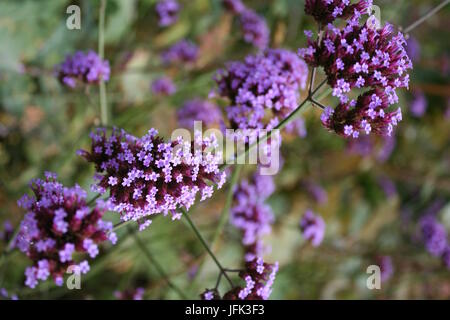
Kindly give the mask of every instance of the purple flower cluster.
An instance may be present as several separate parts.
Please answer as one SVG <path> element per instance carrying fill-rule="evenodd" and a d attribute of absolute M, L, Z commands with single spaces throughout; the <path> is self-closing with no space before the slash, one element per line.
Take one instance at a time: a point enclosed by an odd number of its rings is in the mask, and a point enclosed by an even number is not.
<path fill-rule="evenodd" d="M 372 6 L 372 1 L 364 0 L 359 1 L 352 5 L 350 0 L 306 0 L 305 5 L 305 10 L 306 14 L 313 16 L 316 21 L 321 25 L 325 25 L 334 21 L 339 18 L 344 19 L 348 17 L 354 13 L 355 9 L 361 12 L 366 11 Z"/>
<path fill-rule="evenodd" d="M 180 40 L 172 46 L 167 50 L 163 52 L 161 56 L 163 63 L 167 64 L 176 63 L 192 63 L 196 61 L 198 57 L 198 47 L 192 42 L 188 40 Z"/>
<path fill-rule="evenodd" d="M 268 47 L 269 43 L 270 31 L 268 27 L 265 19 L 254 11 L 250 9 L 246 9 L 241 12 L 239 16 L 239 20 L 244 39 L 244 41 L 251 44 L 256 47 L 260 49 L 264 49 Z"/>
<path fill-rule="evenodd" d="M 428 252 L 432 255 L 437 257 L 441 257 L 445 265 L 450 268 L 449 258 L 450 252 L 450 244 L 447 238 L 447 233 L 445 227 L 440 223 L 437 220 L 433 215 L 428 214 L 421 218 L 419 222 L 422 239 Z"/>
<path fill-rule="evenodd" d="M 300 221 L 300 229 L 302 233 L 304 238 L 310 242 L 315 247 L 320 245 L 324 237 L 325 231 L 325 223 L 322 217 L 313 213 L 311 210 L 307 210 L 303 216 Z"/>
<path fill-rule="evenodd" d="M 10 241 L 14 233 L 14 229 L 10 221 L 5 221 L 3 227 L 3 231 L 0 232 L 0 242 L 2 242 L 6 244 Z"/>
<path fill-rule="evenodd" d="M 359 96 L 357 100 L 353 100 L 348 103 L 341 103 L 334 109 L 327 106 L 321 116 L 321 120 L 324 126 L 342 136 L 358 138 L 361 131 L 368 135 L 372 132 L 385 136 L 391 136 L 394 128 L 402 119 L 401 109 L 399 108 L 395 111 L 390 112 L 386 111 L 390 104 L 391 97 L 381 87 L 368 91 Z"/>
<path fill-rule="evenodd" d="M 231 290 L 224 294 L 223 299 L 226 300 L 267 300 L 271 294 L 274 281 L 279 268 L 278 263 L 272 264 L 265 263 L 262 258 L 258 258 L 246 263 L 246 268 L 239 273 L 239 277 L 245 281 L 245 287 L 238 286 L 231 289 Z M 217 300 L 221 299 L 217 290 L 210 290 L 208 289 L 200 295 L 203 300 Z"/>
<path fill-rule="evenodd" d="M 415 117 L 421 117 L 425 114 L 428 104 L 426 97 L 422 91 L 418 91 L 414 93 L 413 99 L 410 105 L 410 110 L 411 114 Z"/>
<path fill-rule="evenodd" d="M 102 79 L 108 82 L 110 75 L 110 68 L 108 60 L 103 60 L 92 50 L 86 53 L 79 51 L 72 55 L 67 57 L 62 63 L 55 68 L 55 75 L 61 83 L 71 88 L 75 88 L 78 80 L 87 84 L 93 83 L 97 83 Z"/>
<path fill-rule="evenodd" d="M 308 72 L 306 64 L 293 53 L 283 49 L 269 49 L 263 53 L 249 56 L 242 62 L 237 61 L 228 63 L 224 69 L 218 71 L 215 78 L 220 96 L 228 98 L 230 103 L 226 111 L 232 127 L 236 129 L 272 129 L 284 118 L 292 112 L 298 105 L 300 97 L 299 91 L 305 87 Z M 265 121 L 268 110 L 272 113 L 270 121 Z"/>
<path fill-rule="evenodd" d="M 151 220 L 142 221 L 142 218 L 161 213 L 165 215 L 171 213 L 173 220 L 181 218 L 181 213 L 176 211 L 181 207 L 188 209 L 192 206 L 196 198 L 197 194 L 201 194 L 201 202 L 212 195 L 215 186 L 210 183 L 217 184 L 219 189 L 224 184 L 226 177 L 225 172 L 220 172 L 218 165 L 223 155 L 214 149 L 216 142 L 215 136 L 202 137 L 201 133 L 196 132 L 194 142 L 184 141 L 181 136 L 174 141 L 165 143 L 163 139 L 158 137 L 156 129 L 151 129 L 141 139 L 131 135 L 122 130 L 114 129 L 111 135 L 107 137 L 106 130 L 99 129 L 91 135 L 92 143 L 90 152 L 81 149 L 79 153 L 89 162 L 94 163 L 97 171 L 95 178 L 99 182 L 93 187 L 102 194 L 109 190 L 112 210 L 121 213 L 122 220 L 139 220 L 142 229 L 150 224 Z"/>
<path fill-rule="evenodd" d="M 177 111 L 178 124 L 185 128 L 192 129 L 194 126 L 194 121 L 201 121 L 203 126 L 204 125 L 209 128 L 215 126 L 220 126 L 223 122 L 222 114 L 218 106 L 211 102 L 196 98 L 191 100 L 186 101 L 182 107 Z"/>
<path fill-rule="evenodd" d="M 84 260 L 77 265 L 73 259 L 73 254 L 79 252 L 87 252 L 92 259 L 99 253 L 98 244 L 108 239 L 113 243 L 118 239 L 112 229 L 112 223 L 103 221 L 102 217 L 105 211 L 105 206 L 99 201 L 94 209 L 89 208 L 86 202 L 86 192 L 77 185 L 71 188 L 65 187 L 56 180 L 56 174 L 47 172 L 45 180 L 37 179 L 31 181 L 30 187 L 34 193 L 34 197 L 25 194 L 17 204 L 28 211 L 21 223 L 15 245 L 33 261 L 33 266 L 27 268 L 25 272 L 26 278 L 26 285 L 33 288 L 38 284 L 38 280 L 45 280 L 51 275 L 57 285 L 63 285 L 63 275 L 71 265 L 76 272 L 87 273 L 89 269 L 88 261 Z"/>
<path fill-rule="evenodd" d="M 234 191 L 233 196 L 233 205 L 230 218 L 231 224 L 241 231 L 243 235 L 242 243 L 245 249 L 245 260 L 250 261 L 263 255 L 265 250 L 261 237 L 271 232 L 271 225 L 274 219 L 271 207 L 263 203 L 274 191 L 275 187 L 271 176 L 266 176 L 255 174 L 250 181 L 244 179 Z"/>
<path fill-rule="evenodd" d="M 322 121 L 327 128 L 347 137 L 358 137 L 361 131 L 367 134 L 371 132 L 384 135 L 390 135 L 394 126 L 401 120 L 401 112 L 399 108 L 396 112 L 388 113 L 385 109 L 398 102 L 397 88 L 408 87 L 409 77 L 407 70 L 412 68 L 412 64 L 404 48 L 405 40 L 401 33 L 394 35 L 392 26 L 388 24 L 379 30 L 365 24 L 361 26 L 359 21 L 365 10 L 355 8 L 352 17 L 347 20 L 346 26 L 340 29 L 331 24 L 327 25 L 322 34 L 322 39 L 312 40 L 312 34 L 308 32 L 308 48 L 299 50 L 299 54 L 310 65 L 314 67 L 322 66 L 326 74 L 328 83 L 333 89 L 333 96 L 340 98 L 340 103 L 336 109 L 326 108 L 322 116 Z M 367 88 L 370 90 L 354 100 L 350 100 L 348 95 L 353 88 Z"/>
<path fill-rule="evenodd" d="M 114 294 L 115 298 L 119 300 L 143 300 L 143 296 L 145 292 L 144 288 L 140 287 L 139 287 L 135 289 L 130 289 L 123 291 L 115 291 Z"/>
<path fill-rule="evenodd" d="M 175 23 L 178 19 L 178 15 L 180 8 L 180 6 L 176 0 L 160 0 L 156 5 L 156 11 L 159 18 L 159 26 L 164 27 L 169 26 Z"/>
<path fill-rule="evenodd" d="M 311 180 L 307 180 L 302 182 L 302 186 L 306 191 L 311 198 L 318 204 L 325 204 L 328 200 L 328 196 L 326 190 L 320 185 Z"/>
<path fill-rule="evenodd" d="M 169 96 L 175 93 L 176 91 L 176 87 L 172 80 L 168 77 L 164 76 L 154 80 L 151 85 L 151 90 L 153 94 L 160 96 Z"/>
<path fill-rule="evenodd" d="M 222 2 L 224 7 L 230 12 L 235 15 L 237 15 L 243 36 L 245 42 L 249 43 L 258 48 L 262 50 L 267 48 L 269 44 L 270 31 L 264 18 L 253 10 L 245 6 L 241 0 L 223 0 Z"/>

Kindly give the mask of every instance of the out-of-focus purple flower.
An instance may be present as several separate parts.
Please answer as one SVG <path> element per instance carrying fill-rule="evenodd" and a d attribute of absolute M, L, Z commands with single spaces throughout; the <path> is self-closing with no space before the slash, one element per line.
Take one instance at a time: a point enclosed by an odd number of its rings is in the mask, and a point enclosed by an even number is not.
<path fill-rule="evenodd" d="M 4 288 L 0 288 L 0 300 L 8 299 L 13 300 L 18 300 L 18 296 L 15 294 L 11 294 Z"/>
<path fill-rule="evenodd" d="M 394 272 L 394 267 L 392 262 L 392 258 L 389 256 L 378 256 L 376 259 L 376 264 L 380 267 L 381 275 L 381 282 L 385 282 L 391 278 Z"/>
<path fill-rule="evenodd" d="M 197 194 L 201 195 L 200 202 L 212 196 L 215 184 L 220 188 L 225 183 L 226 173 L 219 170 L 219 163 L 222 157 L 221 152 L 215 150 L 216 139 L 214 135 L 204 138 L 200 132 L 196 132 L 194 141 L 184 141 L 180 135 L 176 140 L 165 143 L 163 139 L 157 136 L 157 130 L 153 129 L 149 130 L 141 139 L 131 135 L 122 130 L 114 129 L 111 136 L 107 137 L 105 129 L 99 129 L 91 134 L 92 144 L 89 152 L 84 150 L 78 151 L 87 161 L 95 164 L 96 172 L 95 179 L 97 183 L 93 186 L 96 191 L 102 193 L 109 191 L 112 210 L 121 213 L 122 220 L 137 220 L 141 223 L 145 223 L 146 217 L 161 213 L 166 215 L 170 212 L 174 221 L 182 216 L 177 212 L 181 206 L 188 209 L 194 204 Z"/>
<path fill-rule="evenodd" d="M 175 93 L 176 91 L 176 87 L 172 80 L 168 77 L 164 76 L 159 78 L 158 78 L 153 81 L 151 86 L 151 90 L 153 94 L 163 96 L 169 96 Z"/>
<path fill-rule="evenodd" d="M 442 255 L 442 260 L 445 266 L 449 269 L 450 269 L 450 245 L 447 245 L 447 246 Z"/>
<path fill-rule="evenodd" d="M 422 239 L 424 242 L 428 252 L 434 256 L 441 256 L 444 252 L 447 246 L 447 234 L 444 226 L 437 221 L 436 218 L 430 215 L 426 215 L 421 219 L 419 223 L 422 236 Z"/>
<path fill-rule="evenodd" d="M 391 179 L 386 176 L 379 176 L 377 180 L 379 182 L 378 183 L 384 192 L 387 198 L 391 198 L 395 196 L 397 193 L 396 185 L 395 184 Z"/>
<path fill-rule="evenodd" d="M 421 50 L 419 42 L 414 37 L 410 36 L 406 41 L 406 50 L 408 55 L 411 59 L 413 62 L 417 62 L 420 58 L 420 54 Z"/>
<path fill-rule="evenodd" d="M 308 195 L 318 204 L 323 204 L 327 202 L 328 198 L 326 190 L 323 187 L 316 183 L 310 180 L 307 180 L 302 183 L 303 188 L 307 191 Z"/>
<path fill-rule="evenodd" d="M 123 291 L 115 291 L 114 294 L 115 298 L 119 300 L 142 300 L 145 292 L 145 289 L 141 287 L 139 287 L 135 289 L 130 289 Z"/>
<path fill-rule="evenodd" d="M 396 111 L 388 112 L 387 110 L 390 98 L 383 89 L 377 88 L 359 96 L 357 100 L 353 100 L 349 103 L 341 103 L 334 109 L 327 107 L 321 117 L 322 122 L 325 127 L 334 132 L 345 137 L 359 138 L 361 132 L 367 135 L 372 132 L 384 136 L 391 136 L 393 132 L 393 128 L 402 120 L 402 115 L 400 107 Z"/>
<path fill-rule="evenodd" d="M 314 18 L 319 24 L 324 25 L 331 23 L 335 20 L 339 18 L 344 19 L 348 17 L 353 14 L 356 9 L 361 12 L 366 11 L 372 6 L 372 1 L 365 0 L 359 1 L 352 5 L 350 0 L 305 0 L 305 13 L 314 17 Z"/>
<path fill-rule="evenodd" d="M 194 128 L 194 121 L 200 121 L 208 128 L 215 126 L 220 126 L 223 122 L 222 114 L 218 106 L 211 102 L 204 100 L 196 98 L 185 102 L 183 106 L 179 109 L 177 113 L 178 123 L 182 127 L 190 129 Z"/>
<path fill-rule="evenodd" d="M 411 114 L 415 117 L 421 117 L 425 114 L 427 107 L 428 103 L 426 97 L 423 92 L 419 91 L 414 93 L 414 96 L 412 101 L 410 107 Z"/>
<path fill-rule="evenodd" d="M 244 4 L 243 4 L 241 0 L 223 0 L 222 2 L 224 7 L 229 11 L 234 14 L 240 15 L 246 8 Z"/>
<path fill-rule="evenodd" d="M 156 5 L 156 11 L 159 18 L 159 26 L 164 27 L 169 26 L 175 23 L 178 19 L 178 15 L 180 8 L 180 6 L 176 0 L 160 0 Z"/>
<path fill-rule="evenodd" d="M 227 115 L 233 129 L 265 129 L 269 130 L 273 128 L 297 107 L 300 97 L 299 90 L 305 88 L 308 70 L 306 64 L 293 53 L 283 49 L 269 49 L 263 53 L 249 56 L 242 62 L 233 62 L 227 63 L 225 69 L 219 70 L 215 76 L 215 80 L 218 86 L 218 92 L 220 96 L 228 98 L 230 104 L 227 108 Z M 272 116 L 266 121 L 269 110 Z"/>
<path fill-rule="evenodd" d="M 391 155 L 395 147 L 396 143 L 396 138 L 395 134 L 390 136 L 384 137 L 384 142 L 382 146 L 379 151 L 378 151 L 376 156 L 377 160 L 379 163 L 383 163 L 387 161 Z"/>
<path fill-rule="evenodd" d="M 10 221 L 6 220 L 3 225 L 3 231 L 0 232 L 0 241 L 5 242 L 3 243 L 8 243 L 11 239 L 13 235 L 14 231 L 14 229 Z"/>
<path fill-rule="evenodd" d="M 347 146 L 347 150 L 350 154 L 354 154 L 359 155 L 363 157 L 366 157 L 373 153 L 372 152 L 374 148 L 374 144 L 371 138 L 371 136 L 365 135 L 360 135 L 358 138 L 349 140 Z"/>
<path fill-rule="evenodd" d="M 258 258 L 248 262 L 247 261 L 245 270 L 239 273 L 239 277 L 245 281 L 245 287 L 236 287 L 232 289 L 223 296 L 223 300 L 267 300 L 272 292 L 272 287 L 279 267 L 277 262 L 274 264 L 265 263 L 262 258 Z"/>
<path fill-rule="evenodd" d="M 243 180 L 234 191 L 233 196 L 233 205 L 231 209 L 230 223 L 242 232 L 243 236 L 242 242 L 245 249 L 245 260 L 250 261 L 257 257 L 261 257 L 265 251 L 261 238 L 262 236 L 271 232 L 271 225 L 274 219 L 271 207 L 263 203 L 273 192 L 275 187 L 271 176 L 263 176 L 255 173 L 251 180 Z"/>
<path fill-rule="evenodd" d="M 93 51 L 89 51 L 86 53 L 79 51 L 74 54 L 66 57 L 66 59 L 59 65 L 55 69 L 55 75 L 61 83 L 71 88 L 75 88 L 78 81 L 89 84 L 92 83 L 98 83 L 102 79 L 108 82 L 110 75 L 110 68 L 108 60 L 103 60 Z"/>
<path fill-rule="evenodd" d="M 33 266 L 27 268 L 25 272 L 26 278 L 26 285 L 33 288 L 38 284 L 38 280 L 44 281 L 51 275 L 57 285 L 62 285 L 63 277 L 69 266 L 75 266 L 74 272 L 87 273 L 89 266 L 86 260 L 77 265 L 73 259 L 73 252 L 88 252 L 92 258 L 98 253 L 98 245 L 109 238 L 113 244 L 116 240 L 116 235 L 112 230 L 113 226 L 111 222 L 106 222 L 101 219 L 106 210 L 105 206 L 100 200 L 94 209 L 89 208 L 86 202 L 86 192 L 77 185 L 71 188 L 65 187 L 56 180 L 56 174 L 46 173 L 46 180 L 36 179 L 31 181 L 30 187 L 34 193 L 34 198 L 25 194 L 17 204 L 28 211 L 21 222 L 19 232 L 15 241 L 17 247 L 33 261 Z"/>
<path fill-rule="evenodd" d="M 303 216 L 300 221 L 300 228 L 304 238 L 310 242 L 315 247 L 320 245 L 324 237 L 325 231 L 325 223 L 321 216 L 314 214 L 313 211 L 308 209 Z"/>
<path fill-rule="evenodd" d="M 256 47 L 260 49 L 264 49 L 268 47 L 269 43 L 270 31 L 268 27 L 265 19 L 254 11 L 250 9 L 246 9 L 241 12 L 239 18 L 240 24 L 243 35 L 245 42 L 249 43 Z"/>
<path fill-rule="evenodd" d="M 181 40 L 164 52 L 163 52 L 161 56 L 163 63 L 167 64 L 174 63 L 192 63 L 196 61 L 198 57 L 198 47 L 192 42 L 188 40 Z"/>

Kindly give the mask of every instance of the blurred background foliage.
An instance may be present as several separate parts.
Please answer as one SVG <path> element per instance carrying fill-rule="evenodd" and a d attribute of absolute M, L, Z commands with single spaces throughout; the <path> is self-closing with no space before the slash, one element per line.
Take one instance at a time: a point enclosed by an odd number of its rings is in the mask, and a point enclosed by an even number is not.
<path fill-rule="evenodd" d="M 414 63 L 411 90 L 399 92 L 404 119 L 398 127 L 394 141 L 373 138 L 351 143 L 326 131 L 319 122 L 320 110 L 311 107 L 303 112 L 309 134 L 303 139 L 285 135 L 282 150 L 285 166 L 276 177 L 276 192 L 268 201 L 277 216 L 273 231 L 264 241 L 273 248 L 265 259 L 271 262 L 279 260 L 281 268 L 274 286 L 273 299 L 364 298 L 386 299 L 407 298 L 450 298 L 450 271 L 437 259 L 429 255 L 417 237 L 417 219 L 438 199 L 442 204 L 439 213 L 440 220 L 450 231 L 450 131 L 449 34 L 450 8 L 447 7 L 411 33 L 420 45 L 420 56 Z M 46 170 L 57 172 L 66 185 L 79 184 L 88 190 L 94 170 L 75 154 L 76 150 L 89 146 L 89 131 L 99 123 L 98 87 L 68 90 L 60 85 L 53 75 L 54 66 L 75 50 L 97 49 L 99 1 L 2 0 L 0 7 L 0 223 L 9 220 L 16 227 L 24 213 L 15 203 L 27 189 L 30 178 L 41 177 Z M 183 6 L 177 23 L 165 29 L 158 28 L 154 0 L 109 0 L 106 12 L 105 56 L 111 63 L 111 80 L 106 84 L 111 123 L 139 136 L 154 126 L 166 138 L 177 127 L 175 111 L 186 100 L 196 97 L 206 98 L 215 85 L 211 77 L 226 61 L 243 58 L 256 50 L 242 41 L 236 21 L 224 11 L 219 0 L 179 0 Z M 120 230 L 118 245 L 102 247 L 101 254 L 92 264 L 92 271 L 82 278 L 82 290 L 69 290 L 44 283 L 33 290 L 25 288 L 23 272 L 29 262 L 20 252 L 13 253 L 1 274 L 2 287 L 18 294 L 19 298 L 111 299 L 114 291 L 138 287 L 145 287 L 145 298 L 178 298 L 140 252 L 125 230 Z M 190 280 L 204 252 L 202 247 L 185 224 L 162 218 L 155 220 L 151 227 L 138 235 L 170 276 L 191 298 L 197 298 L 204 288 L 214 286 L 218 271 L 209 257 L 195 282 Z M 271 46 L 289 48 L 295 51 L 306 43 L 303 30 L 314 28 L 313 20 L 303 14 L 304 0 L 245 0 L 246 5 L 266 17 L 271 30 Z M 399 26 L 407 26 L 440 2 L 431 0 L 377 0 L 383 22 L 388 21 Z M 164 49 L 184 37 L 200 45 L 200 58 L 193 67 L 164 67 L 159 56 Z M 305 243 L 298 229 L 299 218 L 308 207 L 323 216 L 327 224 L 325 241 L 319 248 L 312 248 Z M 212 236 L 225 200 L 225 192 L 219 192 L 211 199 L 192 208 L 193 217 L 207 239 Z M 239 267 L 243 260 L 238 231 L 227 225 L 217 249 L 219 259 L 228 267 Z M 366 289 L 366 269 L 380 255 L 392 256 L 395 273 L 378 291 Z M 173 78 L 178 88 L 174 96 L 163 98 L 153 96 L 149 89 L 151 80 L 164 74 Z M 71 4 L 80 5 L 82 12 L 82 29 L 69 31 L 66 27 L 66 8 Z M 322 185 L 327 194 L 327 201 L 317 204 L 304 186 L 307 181 Z M 423 115 L 414 115 L 410 109 L 417 93 L 424 94 L 428 105 Z M 247 165 L 240 178 L 254 171 L 254 166 Z M 396 143 L 392 153 L 388 153 L 389 143 Z M 117 216 L 109 213 L 108 218 L 117 222 Z"/>

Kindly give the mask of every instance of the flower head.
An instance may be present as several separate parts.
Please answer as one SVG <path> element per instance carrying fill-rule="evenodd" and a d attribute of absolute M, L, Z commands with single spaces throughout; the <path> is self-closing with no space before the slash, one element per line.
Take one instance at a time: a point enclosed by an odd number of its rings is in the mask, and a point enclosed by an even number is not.
<path fill-rule="evenodd" d="M 300 228 L 303 234 L 303 236 L 306 240 L 310 241 L 313 246 L 319 246 L 322 241 L 324 237 L 325 231 L 325 223 L 323 219 L 319 215 L 315 215 L 311 210 L 307 210 L 300 221 Z"/>
<path fill-rule="evenodd" d="M 435 217 L 431 215 L 427 215 L 420 219 L 419 223 L 423 241 L 424 241 L 426 248 L 431 255 L 435 256 L 439 256 L 443 255 L 447 247 L 447 235 L 445 227 L 437 221 Z"/>
<path fill-rule="evenodd" d="M 294 110 L 298 105 L 300 97 L 299 90 L 305 87 L 308 72 L 306 64 L 293 53 L 283 49 L 269 49 L 263 53 L 249 56 L 242 62 L 229 62 L 224 69 L 218 71 L 215 78 L 220 96 L 228 98 L 229 102 L 227 109 L 227 115 L 233 129 L 271 129 Z M 272 117 L 267 121 L 267 113 L 271 113 Z"/>
<path fill-rule="evenodd" d="M 216 140 L 214 136 L 208 137 L 202 137 L 201 133 L 196 132 L 194 142 L 184 141 L 181 136 L 174 141 L 165 142 L 162 138 L 158 137 L 155 129 L 150 130 L 141 139 L 131 135 L 122 130 L 114 129 L 112 133 L 108 138 L 105 130 L 100 129 L 91 134 L 92 142 L 90 151 L 80 151 L 81 155 L 89 162 L 94 163 L 97 171 L 96 177 L 97 183 L 94 187 L 99 192 L 103 193 L 109 190 L 112 210 L 120 212 L 123 220 L 136 220 L 159 213 L 167 214 L 171 213 L 173 219 L 179 219 L 180 215 L 177 211 L 181 206 L 189 210 L 199 193 L 202 201 L 211 196 L 214 188 L 212 184 L 217 184 L 219 189 L 225 181 L 226 176 L 225 172 L 220 172 L 218 165 L 222 157 L 221 152 L 215 150 Z"/>
<path fill-rule="evenodd" d="M 180 6 L 176 0 L 160 0 L 156 5 L 156 11 L 159 18 L 159 26 L 164 27 L 169 26 L 175 23 L 178 19 L 178 15 L 180 8 Z"/>
<path fill-rule="evenodd" d="M 105 82 L 109 80 L 110 72 L 109 62 L 107 60 L 103 60 L 93 51 L 89 51 L 86 53 L 79 51 L 74 54 L 66 57 L 66 59 L 59 65 L 55 69 L 55 75 L 61 83 L 74 89 L 79 81 L 87 84 L 94 83 L 98 83 L 102 78 Z"/>
<path fill-rule="evenodd" d="M 86 192 L 77 185 L 71 188 L 65 187 L 56 180 L 56 175 L 52 173 L 46 173 L 46 180 L 36 179 L 30 183 L 30 187 L 34 193 L 33 197 L 26 195 L 19 201 L 19 205 L 28 211 L 20 225 L 20 229 L 16 241 L 16 246 L 33 261 L 33 266 L 26 268 L 26 285 L 33 288 L 37 285 L 38 280 L 45 280 L 51 275 L 57 284 L 62 284 L 62 278 L 69 266 L 74 266 L 77 272 L 85 273 L 90 269 L 87 260 L 77 264 L 72 257 L 75 252 L 87 252 L 93 259 L 98 253 L 98 245 L 109 238 L 114 243 L 117 236 L 112 232 L 112 223 L 103 221 L 102 217 L 106 209 L 102 202 L 98 202 L 97 206 L 92 209 L 86 205 Z"/>
<path fill-rule="evenodd" d="M 172 80 L 168 77 L 164 76 L 154 80 L 151 85 L 151 90 L 153 94 L 163 96 L 169 96 L 175 93 L 176 91 L 176 87 Z"/>
<path fill-rule="evenodd" d="M 243 9 L 239 16 L 239 20 L 241 28 L 245 42 L 249 43 L 260 49 L 264 49 L 268 47 L 269 41 L 270 31 L 264 18 L 251 9 Z"/>
<path fill-rule="evenodd" d="M 360 12 L 367 11 L 372 5 L 372 0 L 362 0 L 352 5 L 350 0 L 306 0 L 305 5 L 305 10 L 306 14 L 313 16 L 316 21 L 320 24 L 325 25 L 331 23 L 335 20 L 339 18 L 344 19 L 348 17 L 353 14 L 355 10 Z"/>
<path fill-rule="evenodd" d="M 391 278 L 394 272 L 394 266 L 393 268 L 392 258 L 389 256 L 379 256 L 377 257 L 376 258 L 376 264 L 380 267 L 381 275 L 381 282 L 385 282 Z"/>
<path fill-rule="evenodd" d="M 245 281 L 245 287 L 236 287 L 232 289 L 223 296 L 223 299 L 228 300 L 267 300 L 272 292 L 272 287 L 279 267 L 277 262 L 274 264 L 265 263 L 262 258 L 257 258 L 248 262 L 247 261 L 245 270 L 239 273 L 239 277 Z"/>
<path fill-rule="evenodd" d="M 246 8 L 244 4 L 243 4 L 241 0 L 223 0 L 222 3 L 225 8 L 229 11 L 234 14 L 241 14 Z"/>
<path fill-rule="evenodd" d="M 192 63 L 196 61 L 198 56 L 198 48 L 193 42 L 186 40 L 181 40 L 164 52 L 163 52 L 161 57 L 163 62 L 166 64 L 175 63 Z"/>

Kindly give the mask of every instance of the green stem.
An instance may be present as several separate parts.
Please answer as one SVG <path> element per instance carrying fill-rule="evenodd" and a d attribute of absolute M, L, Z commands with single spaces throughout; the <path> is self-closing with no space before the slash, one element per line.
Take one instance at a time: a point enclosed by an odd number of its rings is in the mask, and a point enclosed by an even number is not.
<path fill-rule="evenodd" d="M 99 28 L 98 47 L 98 51 L 100 59 L 104 60 L 104 40 L 105 18 L 106 0 L 101 0 L 100 4 L 99 15 Z M 108 112 L 107 105 L 106 86 L 103 78 L 101 75 L 100 80 L 99 87 L 101 119 L 101 125 L 105 127 L 108 123 Z"/>
<path fill-rule="evenodd" d="M 172 282 L 171 281 L 161 265 L 155 259 L 149 250 L 138 236 L 133 230 L 129 229 L 129 233 L 133 236 L 134 240 L 143 253 L 144 255 L 147 259 L 155 268 L 160 275 L 166 282 L 168 286 L 178 294 L 181 298 L 186 300 L 187 298 L 183 292 Z"/>
<path fill-rule="evenodd" d="M 410 32 L 424 22 L 435 14 L 440 10 L 450 3 L 450 0 L 446 0 L 442 2 L 425 15 L 407 27 L 402 31 L 406 34 Z"/>
<path fill-rule="evenodd" d="M 186 211 L 185 209 L 181 208 L 180 209 L 183 215 L 194 232 L 208 253 L 214 261 L 217 266 L 222 274 L 223 274 L 231 286 L 233 288 L 233 284 L 231 280 L 228 275 L 227 275 L 225 270 L 216 257 L 197 228 Z"/>

